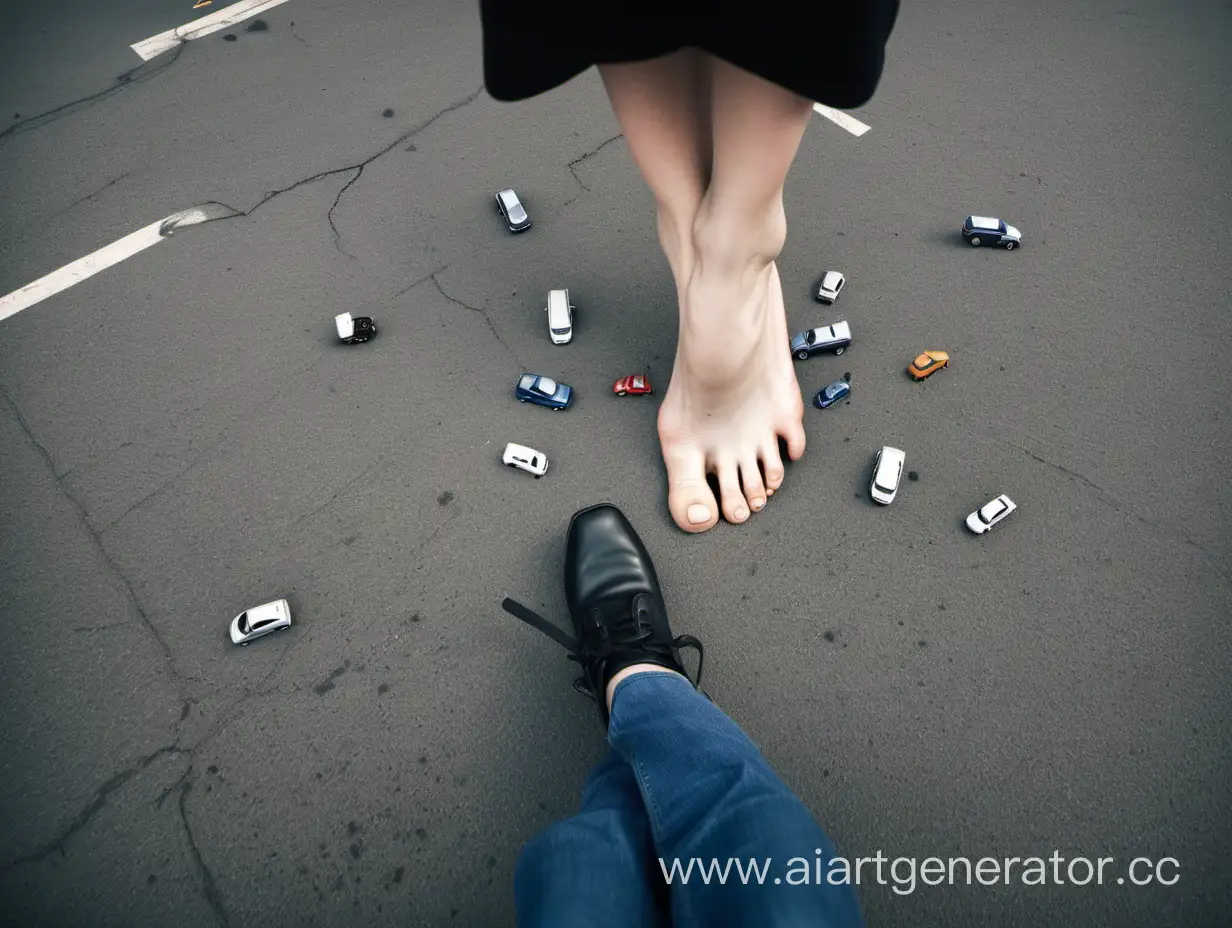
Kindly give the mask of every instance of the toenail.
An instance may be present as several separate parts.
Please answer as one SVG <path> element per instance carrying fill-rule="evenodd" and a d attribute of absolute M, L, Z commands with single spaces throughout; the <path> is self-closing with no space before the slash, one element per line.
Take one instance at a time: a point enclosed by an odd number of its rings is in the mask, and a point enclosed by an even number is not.
<path fill-rule="evenodd" d="M 748 509 L 742 505 L 735 508 L 734 513 L 737 520 L 742 521 L 748 517 L 749 513 Z"/>
<path fill-rule="evenodd" d="M 758 499 L 751 502 L 751 508 L 755 511 L 760 511 L 766 503 L 762 500 Z"/>
<path fill-rule="evenodd" d="M 703 504 L 691 504 L 687 510 L 687 515 L 688 519 L 691 524 L 701 524 L 710 520 L 711 514 L 709 508 Z"/>

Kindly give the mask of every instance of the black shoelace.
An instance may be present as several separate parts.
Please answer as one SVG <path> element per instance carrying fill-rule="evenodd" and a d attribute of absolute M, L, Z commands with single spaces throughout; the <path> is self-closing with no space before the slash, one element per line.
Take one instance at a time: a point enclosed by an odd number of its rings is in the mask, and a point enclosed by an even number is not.
<path fill-rule="evenodd" d="M 591 617 L 599 632 L 596 639 L 582 642 L 575 640 L 554 624 L 516 601 L 506 597 L 501 604 L 504 610 L 552 638 L 566 649 L 570 660 L 576 661 L 584 668 L 600 667 L 615 654 L 622 652 L 644 652 L 662 662 L 684 669 L 677 652 L 683 648 L 691 648 L 698 653 L 698 665 L 695 677 L 686 676 L 695 687 L 699 687 L 704 659 L 704 651 L 701 642 L 692 635 L 678 635 L 667 647 L 650 643 L 653 632 L 644 607 L 641 615 L 634 615 L 633 621 L 621 625 L 615 638 L 611 635 L 598 610 L 593 611 Z M 573 682 L 574 690 L 597 701 L 599 697 L 584 673 Z"/>

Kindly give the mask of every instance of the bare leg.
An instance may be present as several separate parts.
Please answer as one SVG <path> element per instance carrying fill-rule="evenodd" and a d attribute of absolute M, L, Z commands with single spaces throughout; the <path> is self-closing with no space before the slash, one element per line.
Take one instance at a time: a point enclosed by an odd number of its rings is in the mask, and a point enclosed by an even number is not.
<path fill-rule="evenodd" d="M 600 71 L 632 152 L 657 202 L 660 241 L 676 280 L 680 310 L 679 342 L 671 382 L 659 415 L 659 433 L 669 481 L 669 507 L 678 526 L 693 533 L 709 529 L 718 521 L 719 507 L 705 477 L 712 472 L 718 478 L 723 514 L 731 522 L 744 522 L 783 481 L 778 439 L 784 437 L 793 460 L 804 452 L 803 407 L 788 352 L 785 314 L 775 261 L 786 234 L 781 188 L 810 115 L 809 102 L 755 76 L 692 49 L 647 62 L 602 66 Z"/>
<path fill-rule="evenodd" d="M 717 474 L 723 515 L 731 522 L 744 522 L 782 482 L 784 474 L 777 443 L 781 436 L 793 461 L 804 453 L 803 404 L 790 356 L 782 292 L 775 261 L 787 236 L 782 187 L 810 116 L 811 102 L 751 74 L 715 59 L 711 68 L 713 153 L 712 177 L 693 225 L 693 268 L 681 302 L 679 343 L 671 385 L 660 410 L 659 431 L 669 475 L 669 505 L 678 524 L 690 532 L 708 529 L 718 519 L 705 477 L 707 473 Z"/>
<path fill-rule="evenodd" d="M 657 203 L 659 239 L 680 291 L 687 282 L 691 269 L 692 227 L 709 181 L 712 160 L 710 119 L 709 56 L 690 48 L 650 61 L 599 66 L 599 72 L 633 156 Z"/>

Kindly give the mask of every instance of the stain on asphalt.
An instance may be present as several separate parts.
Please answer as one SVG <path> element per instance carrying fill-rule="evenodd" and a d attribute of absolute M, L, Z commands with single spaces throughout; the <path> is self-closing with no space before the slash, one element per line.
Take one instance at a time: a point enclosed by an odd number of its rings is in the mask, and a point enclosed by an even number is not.
<path fill-rule="evenodd" d="M 257 19 L 247 26 L 245 31 L 250 33 L 257 32 L 262 32 L 269 31 L 269 26 L 263 19 Z"/>
<path fill-rule="evenodd" d="M 456 499 L 456 494 L 452 491 L 446 490 L 439 495 L 437 499 L 439 505 L 443 506 L 447 505 Z"/>
<path fill-rule="evenodd" d="M 237 36 L 234 34 L 227 34 L 223 36 L 224 40 L 229 42 L 233 42 L 237 41 Z"/>
<path fill-rule="evenodd" d="M 925 640 L 922 639 L 917 641 L 917 647 L 921 649 L 927 648 L 928 644 L 929 643 Z"/>
<path fill-rule="evenodd" d="M 360 827 L 356 821 L 353 820 L 349 822 L 348 821 L 347 830 L 348 835 L 353 837 L 361 830 Z"/>
<path fill-rule="evenodd" d="M 426 840 L 428 836 L 427 832 L 424 828 L 420 827 L 415 829 L 415 833 L 417 837 L 421 840 Z"/>
<path fill-rule="evenodd" d="M 392 118 L 394 115 L 394 110 L 391 108 L 387 108 L 383 110 L 382 115 L 383 118 Z"/>
<path fill-rule="evenodd" d="M 218 773 L 219 769 L 217 765 L 209 765 L 207 768 L 207 773 L 213 775 Z"/>
<path fill-rule="evenodd" d="M 394 883 L 400 883 L 405 873 L 405 866 L 400 866 L 395 869 L 392 878 Z"/>
<path fill-rule="evenodd" d="M 493 856 L 489 856 L 486 864 L 488 869 L 492 869 L 496 866 L 497 862 L 496 858 Z"/>
<path fill-rule="evenodd" d="M 362 846 L 361 842 L 355 842 L 348 847 L 352 858 L 358 859 L 361 855 L 362 851 Z"/>
<path fill-rule="evenodd" d="M 936 605 L 938 605 L 938 609 L 942 611 L 946 611 L 947 607 L 946 606 L 943 602 L 940 602 Z"/>
<path fill-rule="evenodd" d="M 313 691 L 319 695 L 323 695 L 331 690 L 335 688 L 335 680 L 346 672 L 346 666 L 340 666 L 335 668 L 327 679 L 317 684 L 313 687 Z"/>
<path fill-rule="evenodd" d="M 378 694 L 384 694 L 388 692 L 389 688 L 388 684 L 383 683 L 378 686 L 377 690 Z"/>
<path fill-rule="evenodd" d="M 826 630 L 823 634 L 823 638 L 828 642 L 833 642 L 837 639 L 835 633 L 831 630 Z"/>
<path fill-rule="evenodd" d="M 421 622 L 421 617 L 420 613 L 416 612 L 411 615 L 409 621 L 413 623 Z"/>
<path fill-rule="evenodd" d="M 349 546 L 359 539 L 360 535 L 357 533 L 348 536 L 342 539 L 341 545 L 350 547 Z"/>
<path fill-rule="evenodd" d="M 916 470 L 912 470 L 908 472 L 908 479 L 913 482 L 919 480 L 919 474 Z"/>

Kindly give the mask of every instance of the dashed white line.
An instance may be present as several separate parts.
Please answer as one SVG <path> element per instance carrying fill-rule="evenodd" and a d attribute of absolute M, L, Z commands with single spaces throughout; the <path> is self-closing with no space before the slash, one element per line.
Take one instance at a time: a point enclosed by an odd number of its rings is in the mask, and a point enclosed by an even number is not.
<path fill-rule="evenodd" d="M 846 113 L 815 102 L 813 109 L 818 113 L 855 136 L 859 137 L 869 131 L 871 127 L 858 120 Z"/>
<path fill-rule="evenodd" d="M 142 59 L 147 61 L 188 41 L 202 37 L 233 25 L 266 10 L 286 2 L 288 0 L 242 0 L 236 3 L 184 25 L 135 43 L 131 47 Z"/>
<path fill-rule="evenodd" d="M 163 240 L 178 230 L 228 214 L 207 207 L 183 210 L 136 231 L 21 288 L 0 298 L 0 321 L 73 286 Z"/>

